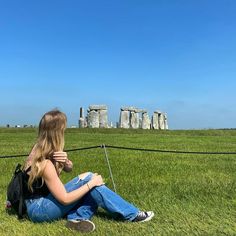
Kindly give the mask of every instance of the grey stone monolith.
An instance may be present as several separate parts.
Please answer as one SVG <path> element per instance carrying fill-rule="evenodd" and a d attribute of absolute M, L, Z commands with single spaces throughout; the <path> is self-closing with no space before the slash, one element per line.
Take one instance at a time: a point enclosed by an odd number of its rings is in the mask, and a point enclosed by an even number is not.
<path fill-rule="evenodd" d="M 153 114 L 152 119 L 152 128 L 155 129 L 159 129 L 159 116 L 160 112 L 159 111 L 155 111 Z"/>
<path fill-rule="evenodd" d="M 159 116 L 159 129 L 164 130 L 165 128 L 165 118 L 163 113 L 160 113 Z"/>
<path fill-rule="evenodd" d="M 130 123 L 129 116 L 130 112 L 127 110 L 122 110 L 121 108 L 120 116 L 120 120 L 119 127 L 122 128 L 130 128 Z"/>
<path fill-rule="evenodd" d="M 80 118 L 84 118 L 84 111 L 83 107 L 80 107 Z"/>
<path fill-rule="evenodd" d="M 91 128 L 99 128 L 99 112 L 94 110 L 90 110 L 89 112 L 88 110 L 88 127 Z"/>
<path fill-rule="evenodd" d="M 88 117 L 86 116 L 84 120 L 84 128 L 87 128 L 88 126 Z"/>
<path fill-rule="evenodd" d="M 139 128 L 139 113 L 138 113 L 134 110 L 133 109 L 130 113 L 130 128 L 137 129 Z"/>
<path fill-rule="evenodd" d="M 85 119 L 83 118 L 79 118 L 79 128 L 85 128 Z"/>
<path fill-rule="evenodd" d="M 164 118 L 165 130 L 168 130 L 168 126 L 167 115 L 168 114 L 164 113 Z"/>
<path fill-rule="evenodd" d="M 79 128 L 84 128 L 85 126 L 84 111 L 83 107 L 80 107 L 80 112 L 79 123 L 78 121 L 79 125 Z"/>
<path fill-rule="evenodd" d="M 102 109 L 100 110 L 99 111 L 99 127 L 102 128 L 108 128 L 108 120 L 107 109 Z"/>
<path fill-rule="evenodd" d="M 147 112 L 143 112 L 142 115 L 142 123 L 141 128 L 144 129 L 150 129 L 150 125 L 151 121 L 150 120 Z"/>

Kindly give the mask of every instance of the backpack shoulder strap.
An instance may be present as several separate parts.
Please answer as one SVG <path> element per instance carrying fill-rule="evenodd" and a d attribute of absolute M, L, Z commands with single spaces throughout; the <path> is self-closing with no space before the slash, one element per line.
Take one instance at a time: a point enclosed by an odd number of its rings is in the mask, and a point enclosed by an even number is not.
<path fill-rule="evenodd" d="M 24 171 L 25 173 L 29 172 L 31 170 L 31 166 L 30 166 L 25 170 Z"/>
<path fill-rule="evenodd" d="M 22 219 L 24 214 L 23 210 L 24 202 L 24 187 L 23 185 L 24 181 L 24 177 L 26 173 L 27 175 L 27 172 L 31 170 L 31 166 L 29 166 L 26 170 L 22 170 L 22 172 L 19 177 L 19 181 L 20 191 L 21 194 L 20 195 L 19 203 L 18 214 L 18 218 L 21 219 Z"/>
<path fill-rule="evenodd" d="M 19 219 L 22 219 L 23 217 L 23 205 L 24 201 L 23 186 L 23 172 L 20 176 L 19 180 L 20 190 L 20 194 L 21 192 L 19 202 L 18 215 Z"/>

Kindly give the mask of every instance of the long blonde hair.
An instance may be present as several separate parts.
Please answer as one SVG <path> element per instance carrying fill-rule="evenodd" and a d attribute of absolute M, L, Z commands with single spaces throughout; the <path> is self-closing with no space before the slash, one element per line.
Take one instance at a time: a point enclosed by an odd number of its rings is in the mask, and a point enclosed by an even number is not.
<path fill-rule="evenodd" d="M 63 164 L 55 163 L 52 158 L 54 152 L 59 151 L 63 151 L 64 145 L 64 133 L 66 126 L 67 119 L 65 114 L 60 111 L 56 109 L 44 114 L 39 124 L 38 135 L 37 141 L 34 147 L 34 152 L 31 164 L 31 170 L 29 176 L 28 186 L 31 191 L 33 191 L 32 184 L 38 177 L 42 177 L 42 174 L 45 167 L 45 163 L 44 160 L 47 159 L 51 160 L 55 166 L 58 175 L 63 168 L 64 168 Z"/>

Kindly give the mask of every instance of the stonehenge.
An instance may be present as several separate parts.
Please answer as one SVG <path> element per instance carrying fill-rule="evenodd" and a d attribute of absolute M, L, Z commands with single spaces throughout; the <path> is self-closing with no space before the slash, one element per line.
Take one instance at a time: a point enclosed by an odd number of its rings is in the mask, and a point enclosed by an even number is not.
<path fill-rule="evenodd" d="M 163 113 L 159 111 L 155 111 L 153 115 L 151 121 L 146 110 L 136 108 L 132 107 L 122 107 L 120 113 L 120 118 L 119 127 L 122 128 L 130 128 L 135 129 L 139 128 L 144 129 L 158 129 L 163 130 L 168 129 L 167 118 L 167 117 L 166 113 Z M 140 112 L 142 114 L 140 119 L 139 120 L 139 116 Z"/>
<path fill-rule="evenodd" d="M 120 118 L 119 127 L 122 128 L 129 128 L 136 129 L 140 128 L 145 129 L 150 129 L 150 120 L 149 118 L 146 110 L 143 110 L 132 107 L 122 107 L 120 113 Z M 142 115 L 141 120 L 139 117 L 140 112 Z"/>
<path fill-rule="evenodd" d="M 90 105 L 87 111 L 87 117 L 84 117 L 83 110 L 83 108 L 80 108 L 80 112 L 79 125 L 80 128 L 87 128 L 85 127 L 92 128 L 108 128 L 108 121 L 107 106 L 105 105 Z"/>
<path fill-rule="evenodd" d="M 147 110 L 141 109 L 135 107 L 129 106 L 131 107 L 121 107 L 120 112 L 119 122 L 117 122 L 117 127 L 121 128 L 130 129 L 147 129 L 164 130 L 168 129 L 167 117 L 166 113 L 164 113 L 158 110 L 154 111 L 154 112 L 150 120 Z M 106 105 L 90 105 L 87 111 L 87 115 L 88 116 L 84 117 L 84 110 L 81 106 L 80 110 L 79 127 L 82 128 L 108 128 L 113 126 L 108 124 L 108 109 Z"/>
<path fill-rule="evenodd" d="M 152 123 L 153 129 L 157 129 L 164 130 L 168 129 L 167 116 L 167 114 L 165 113 L 163 113 L 158 110 L 156 112 L 155 110 L 152 118 Z"/>

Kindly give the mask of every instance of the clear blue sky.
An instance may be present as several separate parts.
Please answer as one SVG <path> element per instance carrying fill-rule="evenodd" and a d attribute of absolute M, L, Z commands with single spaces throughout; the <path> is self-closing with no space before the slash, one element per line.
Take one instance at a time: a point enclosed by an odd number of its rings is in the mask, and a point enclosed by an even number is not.
<path fill-rule="evenodd" d="M 0 125 L 12 124 L 37 124 L 43 113 L 55 107 L 59 108 L 67 114 L 69 125 L 77 124 L 80 106 L 86 108 L 91 104 L 107 104 L 109 109 L 109 121 L 118 121 L 120 107 L 130 105 L 149 110 L 150 117 L 154 110 L 158 109 L 167 113 L 170 129 L 236 128 L 236 0 L 230 0 L 94 0 L 43 0 L 37 1 L 27 0 L 8 0 L 0 2 Z"/>

